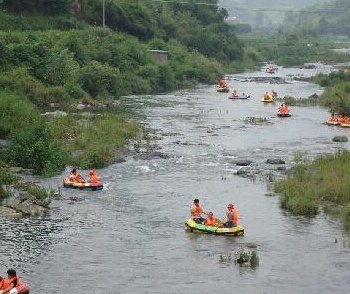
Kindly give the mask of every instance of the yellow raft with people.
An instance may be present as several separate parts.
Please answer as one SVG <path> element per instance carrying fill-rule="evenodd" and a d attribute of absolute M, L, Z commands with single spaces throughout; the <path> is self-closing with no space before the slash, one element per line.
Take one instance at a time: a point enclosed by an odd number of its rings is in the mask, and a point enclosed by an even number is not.
<path fill-rule="evenodd" d="M 69 179 L 69 177 L 66 177 L 63 181 L 63 186 L 66 188 L 70 188 L 84 190 L 90 190 L 95 191 L 102 190 L 103 188 L 103 184 L 101 183 L 91 183 L 83 182 L 85 183 L 71 182 Z"/>
<path fill-rule="evenodd" d="M 208 226 L 201 224 L 197 223 L 191 218 L 185 222 L 186 227 L 192 232 L 199 233 L 213 234 L 217 235 L 234 236 L 242 236 L 244 233 L 244 228 L 241 226 L 237 226 L 230 228 L 222 227 L 221 225 L 219 226 Z"/>

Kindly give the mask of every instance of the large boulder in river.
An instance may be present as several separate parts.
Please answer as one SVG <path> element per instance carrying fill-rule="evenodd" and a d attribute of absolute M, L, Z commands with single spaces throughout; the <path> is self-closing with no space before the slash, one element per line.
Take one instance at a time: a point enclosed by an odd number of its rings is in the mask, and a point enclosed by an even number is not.
<path fill-rule="evenodd" d="M 285 164 L 285 161 L 281 159 L 277 158 L 270 158 L 272 159 L 267 159 L 266 162 L 268 164 Z"/>
<path fill-rule="evenodd" d="M 334 142 L 348 142 L 348 138 L 345 136 L 336 136 L 331 140 Z"/>

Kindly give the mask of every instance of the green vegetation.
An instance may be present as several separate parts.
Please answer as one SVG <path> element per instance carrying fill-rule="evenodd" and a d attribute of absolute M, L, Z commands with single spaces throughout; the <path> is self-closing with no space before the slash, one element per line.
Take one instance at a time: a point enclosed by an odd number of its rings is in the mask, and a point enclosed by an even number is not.
<path fill-rule="evenodd" d="M 256 251 L 251 251 L 243 249 L 245 248 L 241 248 L 235 253 L 235 257 L 230 254 L 220 254 L 219 258 L 219 262 L 227 264 L 228 263 L 233 263 L 241 265 L 249 266 L 252 268 L 256 268 L 259 264 L 259 258 Z"/>
<path fill-rule="evenodd" d="M 350 37 L 350 31 L 349 17 L 350 9 L 350 4 L 348 0 L 338 0 L 334 1 L 324 1 L 324 3 L 320 3 L 307 8 L 298 13 L 289 13 L 285 20 L 285 31 L 289 32 L 293 31 L 299 34 L 308 35 L 336 35 Z"/>
<path fill-rule="evenodd" d="M 0 200 L 8 197 L 9 195 L 3 188 L 2 186 L 5 185 L 9 185 L 14 183 L 17 182 L 17 179 L 15 175 L 9 171 L 9 166 L 5 163 L 0 161 Z"/>
<path fill-rule="evenodd" d="M 297 13 L 293 12 L 315 4 L 319 4 L 325 2 L 324 0 L 311 0 L 307 1 L 301 0 L 289 0 L 291 1 L 279 0 L 272 1 L 268 0 L 253 0 L 249 1 L 243 0 L 221 0 L 220 4 L 227 9 L 229 14 L 232 16 L 236 16 L 239 23 L 248 23 L 252 25 L 254 32 L 269 34 L 276 32 L 278 27 L 285 19 L 290 20 L 290 19 L 295 20 L 294 25 L 296 24 L 297 18 Z"/>
<path fill-rule="evenodd" d="M 320 204 L 324 207 L 326 212 L 334 212 L 341 217 L 346 228 L 350 228 L 350 181 L 349 177 L 350 173 L 350 151 L 344 151 L 337 154 L 324 156 L 320 157 L 311 163 L 299 160 L 295 166 L 287 179 L 280 181 L 275 184 L 275 191 L 281 194 L 281 206 L 296 215 L 302 215 L 313 216 L 317 214 Z"/>
<path fill-rule="evenodd" d="M 329 108 L 332 113 L 337 113 L 345 115 L 350 115 L 350 75 L 349 68 L 343 68 L 336 72 L 334 72 L 328 75 L 321 74 L 313 78 L 315 82 L 326 88 L 324 92 L 321 96 L 321 104 Z"/>
<path fill-rule="evenodd" d="M 0 5 L 0 111 L 0 137 L 11 141 L 0 154 L 1 159 L 11 164 L 33 169 L 34 173 L 50 176 L 60 171 L 68 164 L 84 168 L 92 166 L 98 168 L 110 164 L 129 142 L 139 145 L 135 137 L 144 131 L 118 99 L 123 95 L 157 93 L 192 86 L 199 82 L 214 83 L 229 67 L 244 68 L 250 62 L 248 57 L 244 56 L 242 46 L 235 36 L 233 28 L 223 23 L 227 12 L 217 6 L 217 0 L 205 0 L 209 5 L 197 5 L 196 0 L 185 3 L 166 3 L 118 0 L 106 0 L 106 26 L 102 28 L 102 0 L 4 0 Z M 149 50 L 154 49 L 168 51 L 168 62 L 162 62 L 155 60 Z M 79 103 L 102 115 L 81 116 L 74 114 Z M 66 117 L 39 116 L 42 112 L 59 109 L 69 113 Z"/>
<path fill-rule="evenodd" d="M 332 42 L 333 47 L 331 46 L 330 41 L 322 41 L 313 37 L 300 37 L 293 34 L 288 35 L 278 36 L 274 37 L 240 36 L 240 39 L 245 46 L 245 50 L 249 56 L 251 60 L 255 60 L 261 62 L 270 61 L 283 66 L 293 66 L 302 65 L 305 63 L 320 62 L 335 63 L 350 61 L 350 55 L 340 54 L 330 49 L 337 47 Z"/>

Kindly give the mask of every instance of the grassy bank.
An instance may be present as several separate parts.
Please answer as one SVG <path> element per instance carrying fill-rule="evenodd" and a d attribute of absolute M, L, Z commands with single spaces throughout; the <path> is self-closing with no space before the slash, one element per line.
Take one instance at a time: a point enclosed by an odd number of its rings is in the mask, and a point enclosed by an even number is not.
<path fill-rule="evenodd" d="M 321 74 L 313 78 L 313 81 L 326 88 L 324 92 L 321 96 L 321 104 L 329 108 L 330 112 L 338 113 L 350 116 L 350 75 L 349 68 L 345 68 L 341 68 L 338 72 L 334 72 L 328 75 Z"/>
<path fill-rule="evenodd" d="M 37 108 L 20 96 L 3 92 L 0 96 L 0 131 L 3 136 L 10 139 L 10 143 L 0 153 L 1 158 L 12 165 L 32 169 L 37 174 L 50 176 L 64 169 L 67 164 L 87 168 L 92 167 L 99 168 L 109 165 L 118 154 L 123 151 L 131 140 L 134 144 L 141 144 L 135 140 L 137 135 L 144 131 L 139 123 L 130 119 L 130 114 L 124 110 L 110 109 L 102 114 L 91 114 L 87 116 L 78 113 L 65 116 L 40 116 Z"/>
<path fill-rule="evenodd" d="M 310 163 L 300 162 L 296 164 L 287 179 L 279 181 L 275 185 L 275 191 L 281 194 L 281 206 L 296 215 L 315 216 L 322 206 L 327 213 L 333 213 L 341 218 L 346 228 L 350 230 L 350 151 L 345 151 L 334 155 L 323 156 Z"/>
<path fill-rule="evenodd" d="M 14 187 L 19 190 L 26 191 L 29 195 L 33 196 L 37 199 L 42 200 L 51 197 L 54 192 L 53 190 L 47 190 L 32 183 L 23 182 L 11 171 L 9 166 L 5 163 L 0 161 L 0 203 L 1 200 L 11 196 L 8 191 L 4 189 L 3 185 L 10 185 Z"/>

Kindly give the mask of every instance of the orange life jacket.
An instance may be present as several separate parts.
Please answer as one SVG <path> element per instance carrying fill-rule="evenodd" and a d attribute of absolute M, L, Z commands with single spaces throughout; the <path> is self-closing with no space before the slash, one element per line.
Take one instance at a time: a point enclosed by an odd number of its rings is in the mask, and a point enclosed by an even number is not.
<path fill-rule="evenodd" d="M 282 114 L 288 114 L 289 112 L 288 108 L 285 106 L 283 107 L 279 107 L 279 113 Z"/>
<path fill-rule="evenodd" d="M 89 179 L 89 183 L 98 184 L 100 181 L 98 177 L 94 174 L 90 175 Z"/>
<path fill-rule="evenodd" d="M 231 222 L 236 225 L 238 221 L 238 214 L 236 209 L 232 209 L 234 210 L 231 210 L 226 213 L 227 219 L 230 223 Z"/>
<path fill-rule="evenodd" d="M 216 226 L 216 222 L 217 223 L 215 218 L 213 217 L 211 218 L 209 217 L 204 220 L 204 224 L 208 226 Z"/>
<path fill-rule="evenodd" d="M 196 206 L 197 205 L 192 205 L 191 210 L 191 216 L 194 217 L 201 216 L 201 215 L 203 211 L 202 207 L 200 205 Z"/>
<path fill-rule="evenodd" d="M 223 88 L 228 86 L 227 85 L 227 84 L 225 80 L 220 80 L 219 82 L 219 86 Z"/>
<path fill-rule="evenodd" d="M 2 289 L 8 289 L 11 285 L 12 283 L 14 287 L 20 284 L 20 281 L 18 276 L 15 277 L 6 279 L 3 280 L 3 284 Z"/>
<path fill-rule="evenodd" d="M 77 174 L 72 174 L 69 176 L 69 180 L 72 182 L 78 183 L 82 183 L 83 182 L 81 176 L 80 177 L 79 173 L 75 173 Z"/>

